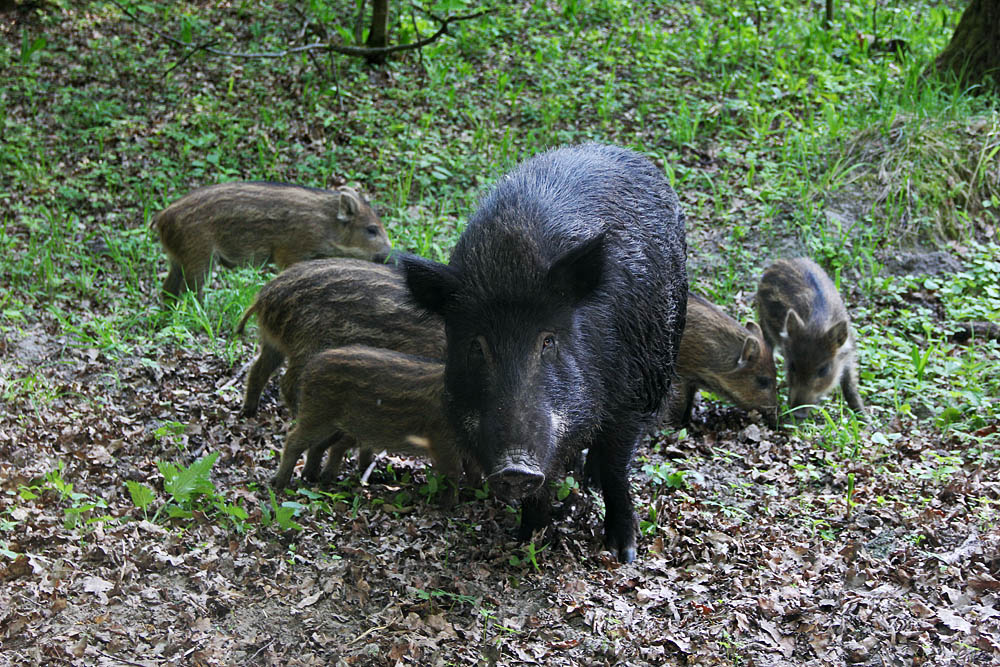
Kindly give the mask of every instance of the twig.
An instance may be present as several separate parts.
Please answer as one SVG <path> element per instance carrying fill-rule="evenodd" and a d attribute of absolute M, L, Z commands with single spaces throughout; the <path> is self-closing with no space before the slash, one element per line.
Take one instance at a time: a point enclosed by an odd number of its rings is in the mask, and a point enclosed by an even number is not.
<path fill-rule="evenodd" d="M 96 652 L 101 655 L 122 664 L 131 665 L 137 667 L 147 667 L 145 664 L 141 663 L 134 662 L 115 656 L 106 653 L 100 650 L 95 648 Z"/>
<path fill-rule="evenodd" d="M 197 52 L 208 48 L 219 41 L 216 38 L 194 48 L 180 59 L 173 65 L 163 72 L 163 76 L 165 77 L 172 71 L 181 65 Z"/>
<path fill-rule="evenodd" d="M 270 647 L 277 639 L 273 638 L 265 644 L 254 653 L 246 662 L 246 664 L 252 664 L 255 658 L 264 650 Z"/>
<path fill-rule="evenodd" d="M 206 45 L 195 48 L 195 51 L 204 51 L 218 56 L 249 59 L 280 58 L 295 54 L 317 50 L 324 50 L 350 56 L 363 57 L 389 54 L 408 50 L 421 49 L 448 32 L 449 25 L 454 22 L 469 20 L 491 13 L 492 10 L 483 10 L 471 14 L 440 17 L 424 9 L 426 14 L 439 23 L 439 28 L 431 35 L 412 43 L 381 47 L 363 47 L 329 43 L 313 43 L 289 48 L 281 51 L 261 52 L 238 52 L 221 50 Z M 143 21 L 117 0 L 110 1 L 135 22 L 168 42 L 187 48 L 193 45 L 165 33 Z"/>
<path fill-rule="evenodd" d="M 413 26 L 414 34 L 419 34 L 418 28 L 416 20 L 415 11 L 414 7 L 411 4 L 411 18 Z M 422 72 L 426 73 L 426 68 L 423 61 L 422 50 L 418 50 L 418 54 L 420 67 Z"/>
<path fill-rule="evenodd" d="M 381 626 L 377 626 L 370 628 L 357 637 L 353 640 L 348 643 L 350 644 L 354 644 L 360 641 L 365 637 L 373 632 L 386 629 L 392 625 L 397 619 L 395 618 L 386 624 Z"/>
<path fill-rule="evenodd" d="M 363 485 L 367 484 L 368 480 L 374 469 L 377 462 L 383 458 L 384 452 L 380 452 L 379 454 L 374 457 L 363 474 L 360 479 L 360 483 Z"/>

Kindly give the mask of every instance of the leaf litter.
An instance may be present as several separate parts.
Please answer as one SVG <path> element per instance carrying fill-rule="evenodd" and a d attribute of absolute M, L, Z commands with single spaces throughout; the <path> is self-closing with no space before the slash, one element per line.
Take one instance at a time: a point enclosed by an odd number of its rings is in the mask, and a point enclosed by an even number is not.
<path fill-rule="evenodd" d="M 508 507 L 464 489 L 457 500 L 418 493 L 427 476 L 423 463 L 393 456 L 364 487 L 350 470 L 322 510 L 298 493 L 300 532 L 261 523 L 287 414 L 271 400 L 255 422 L 234 419 L 234 404 L 220 405 L 214 388 L 227 383 L 229 370 L 195 351 L 163 351 L 161 390 L 152 393 L 146 369 L 127 358 L 119 361 L 117 388 L 87 393 L 87 364 L 53 365 L 52 378 L 76 390 L 49 406 L 11 405 L 0 420 L 0 503 L 8 549 L 17 556 L 0 560 L 0 631 L 4 654 L 14 661 L 107 664 L 120 660 L 143 664 L 423 664 L 427 663 L 620 664 L 991 664 L 999 654 L 1000 532 L 975 516 L 975 507 L 997 500 L 996 472 L 978 464 L 959 467 L 945 483 L 914 485 L 904 472 L 920 452 L 937 446 L 909 424 L 899 424 L 900 438 L 872 463 L 854 464 L 856 510 L 847 521 L 845 468 L 830 465 L 831 453 L 705 401 L 685 438 L 661 433 L 638 452 L 645 463 L 698 472 L 686 488 L 667 493 L 638 471 L 632 477 L 640 508 L 654 508 L 659 518 L 641 539 L 645 551 L 635 564 L 621 565 L 601 549 L 600 500 L 576 488 L 562 503 L 532 562 L 511 536 L 516 517 Z M 250 517 L 241 531 L 206 513 L 151 523 L 130 499 L 124 480 L 149 484 L 162 502 L 165 482 L 156 461 L 188 466 L 208 452 L 219 453 L 210 480 L 228 502 L 242 502 Z M 182 441 L 153 434 L 163 418 L 200 425 Z M 161 394 L 174 392 L 171 365 L 187 389 L 164 408 Z M 62 491 L 44 480 L 59 469 Z M 72 523 L 70 509 L 95 504 Z"/>

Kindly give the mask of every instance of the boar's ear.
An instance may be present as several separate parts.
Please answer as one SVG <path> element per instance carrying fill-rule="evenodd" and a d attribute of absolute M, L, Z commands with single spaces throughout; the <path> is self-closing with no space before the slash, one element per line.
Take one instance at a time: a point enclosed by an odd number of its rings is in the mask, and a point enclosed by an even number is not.
<path fill-rule="evenodd" d="M 782 333 L 781 334 L 782 339 L 795 338 L 804 328 L 804 323 L 800 317 L 794 309 L 789 309 L 787 313 Z"/>
<path fill-rule="evenodd" d="M 752 321 L 748 321 L 745 326 L 745 327 L 751 334 L 754 338 L 763 339 L 763 333 L 761 328 L 756 322 Z"/>
<path fill-rule="evenodd" d="M 848 337 L 848 324 L 846 320 L 841 320 L 830 327 L 826 334 L 827 339 L 830 345 L 831 350 L 835 351 L 840 349 L 847 341 Z"/>
<path fill-rule="evenodd" d="M 359 213 L 361 206 L 361 202 L 360 197 L 357 192 L 349 188 L 341 188 L 339 191 L 340 194 L 337 217 L 338 221 L 345 222 L 354 219 Z"/>
<path fill-rule="evenodd" d="M 459 274 L 450 266 L 412 255 L 405 255 L 397 259 L 398 264 L 402 266 L 405 276 L 407 285 L 416 304 L 432 312 L 443 315 L 461 284 Z"/>
<path fill-rule="evenodd" d="M 561 294 L 568 295 L 575 303 L 590 295 L 599 285 L 603 276 L 605 231 L 565 252 L 554 260 L 548 271 L 546 280 L 548 285 Z"/>
<path fill-rule="evenodd" d="M 757 338 L 750 336 L 745 339 L 740 358 L 737 364 L 737 368 L 742 368 L 754 362 L 759 358 L 761 351 L 760 344 Z"/>

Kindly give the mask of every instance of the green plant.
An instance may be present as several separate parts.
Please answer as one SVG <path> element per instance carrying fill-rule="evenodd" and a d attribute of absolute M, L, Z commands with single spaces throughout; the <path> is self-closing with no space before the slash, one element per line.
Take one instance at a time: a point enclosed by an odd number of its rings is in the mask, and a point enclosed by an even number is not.
<path fill-rule="evenodd" d="M 854 473 L 848 473 L 847 477 L 846 500 L 845 504 L 846 506 L 846 520 L 850 521 L 851 517 L 851 513 L 855 503 L 854 501 L 855 483 L 855 477 Z"/>
<path fill-rule="evenodd" d="M 572 476 L 568 476 L 557 482 L 552 482 L 556 490 L 556 496 L 559 501 L 563 501 L 572 493 L 578 493 L 581 485 Z"/>
<path fill-rule="evenodd" d="M 664 463 L 648 463 L 643 465 L 642 470 L 648 477 L 651 483 L 658 489 L 684 489 L 687 485 L 686 478 L 692 471 L 677 470 Z"/>
<path fill-rule="evenodd" d="M 176 421 L 167 421 L 156 428 L 153 432 L 154 436 L 160 439 L 169 439 L 179 450 L 183 451 L 186 447 L 186 438 L 183 437 L 187 429 L 187 425 Z"/>
<path fill-rule="evenodd" d="M 536 571 L 540 571 L 540 567 L 537 560 L 537 556 L 548 546 L 547 543 L 537 548 L 534 542 L 530 542 L 519 547 L 522 555 L 512 554 L 509 558 L 509 564 L 516 567 L 520 566 L 524 566 L 530 563 Z"/>
<path fill-rule="evenodd" d="M 262 525 L 266 528 L 274 524 L 283 530 L 294 530 L 299 531 L 303 529 L 302 525 L 294 521 L 294 517 L 303 509 L 302 505 L 296 502 L 290 501 L 285 501 L 279 506 L 273 491 L 269 489 L 269 505 L 261 505 L 262 521 Z"/>
<path fill-rule="evenodd" d="M 418 588 L 414 590 L 418 599 L 426 601 L 447 600 L 452 607 L 456 604 L 474 604 L 478 599 L 474 596 L 454 593 L 449 591 L 440 590 L 426 591 L 424 589 Z"/>
<path fill-rule="evenodd" d="M 447 477 L 431 470 L 428 470 L 425 483 L 420 486 L 420 493 L 426 497 L 429 502 L 440 492 L 449 485 Z"/>
<path fill-rule="evenodd" d="M 60 502 L 69 504 L 63 511 L 64 517 L 63 526 L 68 530 L 76 529 L 81 523 L 85 527 L 98 523 L 113 521 L 113 517 L 106 514 L 93 515 L 94 510 L 107 509 L 107 502 L 102 498 L 94 498 L 85 493 L 74 491 L 74 485 L 65 481 L 62 476 L 66 466 L 63 461 L 59 461 L 56 468 L 45 474 L 43 482 L 39 485 L 23 486 L 19 487 L 19 497 L 24 500 L 33 500 L 41 493 L 48 491 L 56 493 Z"/>

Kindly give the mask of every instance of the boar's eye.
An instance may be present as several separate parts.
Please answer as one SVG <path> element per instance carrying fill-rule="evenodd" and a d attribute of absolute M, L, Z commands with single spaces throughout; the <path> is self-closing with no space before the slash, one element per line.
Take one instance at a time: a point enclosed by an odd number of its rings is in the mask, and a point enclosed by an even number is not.
<path fill-rule="evenodd" d="M 468 363 L 470 367 L 478 367 L 484 364 L 485 360 L 485 354 L 481 342 L 477 336 L 470 341 L 468 351 Z"/>
<path fill-rule="evenodd" d="M 555 336 L 551 334 L 544 335 L 541 345 L 541 353 L 545 354 L 543 353 L 554 351 L 556 345 L 556 341 Z"/>
<path fill-rule="evenodd" d="M 829 372 L 830 368 L 830 364 L 824 364 L 818 369 L 816 374 L 818 378 L 822 378 L 826 376 Z"/>
<path fill-rule="evenodd" d="M 370 238 L 376 238 L 378 235 L 378 228 L 373 225 L 366 228 L 366 232 Z"/>
<path fill-rule="evenodd" d="M 771 379 L 767 377 L 763 376 L 757 376 L 756 379 L 756 383 L 759 389 L 765 390 L 771 387 Z"/>

